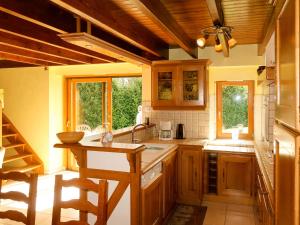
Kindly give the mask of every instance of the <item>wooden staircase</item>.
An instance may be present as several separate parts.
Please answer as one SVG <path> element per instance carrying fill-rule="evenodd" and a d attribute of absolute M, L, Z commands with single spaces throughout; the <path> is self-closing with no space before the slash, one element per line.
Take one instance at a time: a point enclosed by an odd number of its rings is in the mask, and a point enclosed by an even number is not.
<path fill-rule="evenodd" d="M 44 173 L 43 163 L 30 146 L 11 122 L 3 113 L 2 115 L 2 137 L 3 147 L 6 149 L 3 163 L 2 170 L 5 172 L 17 171 L 22 172 L 36 172 L 40 174 Z"/>

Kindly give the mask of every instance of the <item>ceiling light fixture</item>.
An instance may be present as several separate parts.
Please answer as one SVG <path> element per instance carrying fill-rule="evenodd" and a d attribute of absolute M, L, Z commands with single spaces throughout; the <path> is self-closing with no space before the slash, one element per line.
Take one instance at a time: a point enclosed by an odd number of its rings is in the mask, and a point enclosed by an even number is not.
<path fill-rule="evenodd" d="M 216 52 L 220 52 L 226 48 L 228 52 L 228 47 L 231 48 L 233 48 L 237 43 L 237 41 L 233 38 L 231 34 L 233 30 L 233 27 L 228 26 L 224 26 L 214 25 L 216 26 L 212 26 L 202 29 L 201 31 L 202 37 L 198 38 L 197 40 L 197 44 L 200 48 L 204 48 L 206 44 L 206 42 L 209 36 L 215 36 L 215 48 Z M 221 42 L 220 40 L 220 35 L 222 40 Z M 225 44 L 226 46 L 222 46 Z M 221 37 L 223 36 L 224 38 Z M 224 42 L 225 39 L 225 43 Z M 223 44 L 222 42 L 223 40 Z"/>

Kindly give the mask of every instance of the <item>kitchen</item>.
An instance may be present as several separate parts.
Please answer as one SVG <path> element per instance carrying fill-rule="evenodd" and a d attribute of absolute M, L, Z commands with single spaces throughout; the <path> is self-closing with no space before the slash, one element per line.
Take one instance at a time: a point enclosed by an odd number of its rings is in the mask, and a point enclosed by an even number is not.
<path fill-rule="evenodd" d="M 234 26 L 232 36 L 238 40 L 238 44 L 218 54 L 212 46 L 213 38 L 219 34 L 209 35 L 206 48 L 197 48 L 197 59 L 190 59 L 195 54 L 187 48 L 188 44 L 178 41 L 181 48 L 169 48 L 167 60 L 158 60 L 142 57 L 136 51 L 130 53 L 126 50 L 111 46 L 104 51 L 97 39 L 99 51 L 110 55 L 105 60 L 116 58 L 118 62 L 82 65 L 9 68 L 16 50 L 11 48 L 11 53 L 5 52 L 12 43 L 16 30 L 26 36 L 32 35 L 33 42 L 37 42 L 37 34 L 31 34 L 21 28 L 11 28 L 9 24 L 4 24 L 6 17 L 2 16 L 3 29 L 1 33 L 6 47 L 2 55 L 4 68 L 0 70 L 0 88 L 4 90 L 4 112 L 37 152 L 44 164 L 46 174 L 51 174 L 69 168 L 68 163 L 77 160 L 79 166 L 102 170 L 119 170 L 134 173 L 135 191 L 130 191 L 124 180 L 122 192 L 127 200 L 120 200 L 119 205 L 109 206 L 109 224 L 119 224 L 118 219 L 125 224 L 162 224 L 174 208 L 175 202 L 179 204 L 200 205 L 208 202 L 241 205 L 254 207 L 250 221 L 256 220 L 261 224 L 299 224 L 298 161 L 297 133 L 298 127 L 298 106 L 299 44 L 299 24 L 298 1 L 279 1 L 272 6 L 268 4 L 266 18 L 279 18 L 276 33 L 269 32 L 267 41 L 248 43 L 241 36 L 243 31 L 238 32 L 238 25 Z M 87 161 L 81 165 L 76 147 L 72 152 L 56 148 L 68 148 L 73 147 L 58 143 L 55 133 L 75 129 L 74 124 L 68 125 L 68 111 L 74 109 L 68 108 L 67 79 L 81 79 L 88 76 L 95 78 L 141 77 L 142 86 L 141 99 L 143 121 L 149 118 L 150 124 L 146 129 L 138 127 L 135 136 L 143 142 L 136 145 L 126 144 L 131 142 L 131 128 L 114 134 L 112 145 L 117 145 L 114 149 L 132 156 L 104 160 L 111 155 L 97 151 L 112 151 L 98 141 L 89 143 L 84 141 L 88 148 L 81 148 L 87 155 Z M 239 122 L 225 129 L 223 122 L 231 121 L 222 116 L 222 92 L 228 87 L 235 87 L 237 82 L 247 82 L 239 84 L 246 94 L 247 122 L 243 125 Z M 46 21 L 42 18 L 35 17 L 31 20 L 21 3 L 10 4 L 2 2 L 1 9 L 8 19 L 14 15 L 21 24 L 26 24 L 30 21 L 32 28 L 41 26 L 38 20 L 42 21 L 44 35 Z M 164 129 L 175 139 L 169 140 L 159 140 L 161 121 L 171 121 L 171 126 L 167 122 Z M 76 18 L 77 29 L 91 29 L 98 35 L 95 27 Z M 176 139 L 176 124 L 184 124 L 184 140 Z M 222 1 L 225 19 L 230 17 L 230 9 L 228 1 Z M 232 215 L 227 217 L 223 211 L 224 217 L 223 224 L 234 224 Z M 83 35 L 84 43 L 96 43 L 89 35 Z M 87 20 L 88 14 L 83 7 L 79 17 Z M 71 41 L 68 45 L 64 43 L 64 49 L 74 43 L 66 34 L 62 39 Z M 61 4 L 71 11 L 76 7 L 70 3 Z M 108 121 L 112 121 L 110 110 L 104 109 Z M 211 10 L 211 1 L 199 1 L 207 7 Z M 265 54 L 259 57 L 256 51 L 266 48 Z M 132 157 L 141 154 L 140 165 Z M 174 39 L 179 36 L 172 29 L 168 28 Z M 257 69 L 262 65 L 267 67 L 258 75 Z M 66 27 L 50 22 L 50 27 L 60 26 L 60 30 Z M 134 161 L 138 169 L 131 171 L 130 167 Z M 144 41 L 144 50 L 151 46 L 148 41 Z M 73 53 L 83 47 L 81 42 L 74 49 Z M 214 224 L 219 222 L 204 220 L 204 224 Z M 90 21 L 98 26 L 101 18 Z M 186 72 L 187 79 L 180 78 L 182 72 Z M 161 89 L 160 81 L 170 90 Z M 111 83 L 105 81 L 104 88 L 109 88 Z M 193 93 L 185 95 L 182 87 L 187 87 L 185 91 Z M 186 36 L 179 29 L 181 40 Z M 51 41 L 42 35 L 42 42 Z M 121 29 L 127 36 L 127 41 L 131 34 Z M 91 50 L 84 50 L 86 55 L 91 55 Z M 28 57 L 23 57 L 23 63 L 28 63 Z M 197 86 L 196 95 L 193 88 L 190 83 Z M 37 50 L 32 51 L 23 49 L 25 53 L 32 53 Z M 209 206 L 205 218 L 211 214 Z M 100 135 L 94 135 L 93 139 L 98 140 Z M 54 37 L 56 47 L 60 42 Z M 206 11 L 210 20 L 214 17 Z M 53 50 L 47 54 L 53 58 Z M 54 4 L 65 2 L 53 0 Z M 156 19 L 165 20 L 156 14 Z M 188 71 L 197 71 L 196 76 Z M 119 161 L 111 166 L 110 161 Z M 274 20 L 270 20 L 274 31 Z M 131 153 L 125 149 L 136 149 Z M 136 199 L 129 204 L 130 197 Z M 109 181 L 109 187 L 116 185 Z M 80 61 L 87 60 L 81 55 Z M 170 80 L 170 71 L 174 78 Z M 66 51 L 64 57 L 71 53 Z M 280 43 L 291 43 L 287 46 Z M 125 7 L 121 2 L 119 7 Z M 113 30 L 115 24 L 110 24 Z M 240 95 L 235 101 L 240 101 Z M 145 148 L 140 154 L 140 148 Z M 153 181 L 153 176 L 159 179 Z M 160 193 L 155 197 L 150 195 Z M 286 193 L 292 193 L 287 198 Z"/>

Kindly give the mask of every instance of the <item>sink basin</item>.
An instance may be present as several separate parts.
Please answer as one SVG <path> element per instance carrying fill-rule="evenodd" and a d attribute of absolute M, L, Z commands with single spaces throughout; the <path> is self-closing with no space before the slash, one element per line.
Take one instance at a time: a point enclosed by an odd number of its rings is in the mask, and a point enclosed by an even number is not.
<path fill-rule="evenodd" d="M 148 145 L 147 147 L 147 144 L 145 149 L 148 150 L 163 150 L 164 148 L 163 147 L 153 146 L 149 145 L 151 146 Z"/>

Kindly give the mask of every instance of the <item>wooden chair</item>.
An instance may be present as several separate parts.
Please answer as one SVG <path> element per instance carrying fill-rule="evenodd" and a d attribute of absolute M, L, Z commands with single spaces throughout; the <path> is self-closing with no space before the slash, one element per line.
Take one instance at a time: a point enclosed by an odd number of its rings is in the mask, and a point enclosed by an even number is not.
<path fill-rule="evenodd" d="M 107 200 L 108 184 L 106 180 L 99 180 L 99 184 L 97 184 L 88 179 L 82 178 L 76 178 L 69 180 L 63 180 L 61 175 L 56 175 L 55 182 L 53 211 L 52 218 L 52 225 L 88 225 L 87 222 L 80 219 L 79 221 L 72 220 L 64 222 L 60 222 L 61 214 L 61 209 L 71 208 L 76 210 L 80 210 L 80 212 L 89 213 L 94 214 L 97 218 L 95 225 L 106 225 L 107 221 Z M 62 201 L 61 198 L 62 187 L 76 187 L 83 191 L 90 191 L 94 192 L 98 194 L 98 205 L 96 206 L 91 203 L 87 200 L 81 199 L 74 199 L 67 201 Z"/>
<path fill-rule="evenodd" d="M 11 172 L 5 173 L 0 171 L 0 201 L 3 199 L 9 199 L 9 200 L 25 202 L 28 205 L 27 210 L 27 215 L 26 215 L 19 211 L 15 210 L 0 211 L 0 218 L 5 219 L 9 219 L 15 221 L 21 222 L 27 225 L 35 225 L 36 204 L 37 186 L 38 175 L 35 173 L 28 175 L 24 173 L 18 172 Z M 9 180 L 16 181 L 25 182 L 29 184 L 29 191 L 28 196 L 21 192 L 16 191 L 2 192 L 2 184 L 4 180 Z"/>

